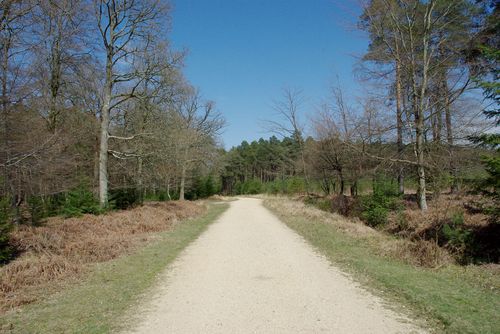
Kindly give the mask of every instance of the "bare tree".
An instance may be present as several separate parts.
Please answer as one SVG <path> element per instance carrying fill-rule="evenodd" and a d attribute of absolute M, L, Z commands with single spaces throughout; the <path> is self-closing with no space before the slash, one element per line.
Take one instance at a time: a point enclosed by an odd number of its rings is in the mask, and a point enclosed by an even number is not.
<path fill-rule="evenodd" d="M 284 137 L 290 137 L 295 141 L 299 148 L 300 156 L 306 186 L 306 190 L 309 194 L 309 180 L 305 154 L 304 127 L 300 121 L 300 109 L 305 101 L 303 93 L 300 89 L 286 88 L 282 90 L 282 98 L 273 102 L 273 109 L 278 117 L 278 121 L 272 120 L 266 120 L 266 127 L 272 132 Z"/>
<path fill-rule="evenodd" d="M 89 33 L 89 13 L 88 3 L 82 0 L 71 1 L 67 0 L 58 1 L 50 0 L 39 0 L 33 12 L 34 21 L 32 37 L 33 48 L 35 55 L 33 70 L 38 78 L 37 85 L 42 102 L 38 107 L 46 120 L 49 131 L 53 133 L 60 121 L 59 117 L 65 103 L 64 98 L 70 99 L 67 93 L 71 85 L 77 84 L 82 71 L 82 67 L 87 66 L 90 60 Z"/>
<path fill-rule="evenodd" d="M 171 121 L 173 126 L 169 140 L 169 144 L 173 149 L 175 158 L 180 169 L 180 176 L 179 199 L 184 201 L 187 174 L 190 169 L 208 159 L 209 155 L 213 154 L 216 146 L 214 139 L 219 133 L 224 126 L 225 122 L 221 114 L 215 109 L 215 105 L 213 101 L 203 101 L 198 91 L 192 88 L 187 87 L 186 93 L 180 101 L 172 115 Z"/>
<path fill-rule="evenodd" d="M 117 107 L 137 95 L 136 90 L 144 80 L 145 76 L 138 72 L 131 64 L 135 56 L 139 57 L 150 48 L 157 46 L 155 40 L 162 37 L 164 25 L 162 21 L 167 18 L 167 8 L 160 0 L 147 0 L 143 1 L 133 0 L 95 0 L 94 6 L 105 58 L 105 70 L 103 100 L 100 114 L 101 122 L 99 157 L 99 200 L 102 207 L 107 206 L 108 200 L 108 166 L 110 113 Z M 115 135 L 114 139 L 121 139 Z M 144 68 L 142 72 L 149 70 Z"/>

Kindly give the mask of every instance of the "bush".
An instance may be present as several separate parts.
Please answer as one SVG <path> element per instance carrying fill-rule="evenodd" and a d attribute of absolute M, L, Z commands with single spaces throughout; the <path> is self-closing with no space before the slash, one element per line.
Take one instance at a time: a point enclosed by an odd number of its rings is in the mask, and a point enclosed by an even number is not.
<path fill-rule="evenodd" d="M 7 197 L 2 197 L 0 200 L 0 264 L 3 264 L 7 262 L 12 258 L 13 254 L 13 249 L 9 242 L 9 235 L 12 228 L 12 224 L 11 219 L 12 219 L 10 203 L 10 199 Z"/>
<path fill-rule="evenodd" d="M 209 175 L 205 177 L 199 177 L 195 179 L 191 188 L 185 195 L 185 198 L 189 200 L 194 200 L 202 198 L 207 198 L 216 194 L 220 192 L 220 185 L 214 179 L 212 175 Z"/>
<path fill-rule="evenodd" d="M 287 182 L 286 180 L 276 179 L 276 180 L 265 183 L 265 187 L 264 191 L 267 193 L 274 194 L 282 194 L 287 192 Z"/>
<path fill-rule="evenodd" d="M 263 188 L 263 184 L 257 179 L 252 179 L 244 182 L 237 182 L 235 186 L 236 194 L 257 194 L 262 193 Z"/>
<path fill-rule="evenodd" d="M 327 198 L 309 196 L 304 199 L 304 203 L 310 205 L 311 205 L 323 211 L 330 212 L 331 212 L 332 208 L 330 200 Z"/>
<path fill-rule="evenodd" d="M 336 195 L 332 198 L 331 203 L 331 208 L 333 212 L 346 216 L 350 216 L 359 209 L 356 207 L 360 205 L 359 204 L 354 198 L 341 194 L 342 195 Z"/>
<path fill-rule="evenodd" d="M 383 176 L 378 176 L 373 182 L 373 194 L 366 196 L 360 198 L 362 211 L 361 214 L 361 218 L 366 221 L 368 225 L 373 226 L 383 225 L 387 223 L 388 215 L 390 211 L 397 211 L 401 210 L 403 205 L 401 199 L 401 195 L 398 188 L 397 183 L 390 179 Z"/>
<path fill-rule="evenodd" d="M 482 157 L 482 162 L 485 167 L 488 176 L 480 185 L 480 191 L 488 197 L 492 199 L 493 203 L 492 205 L 486 207 L 484 211 L 487 214 L 491 215 L 491 220 L 494 222 L 500 222 L 500 152 L 500 144 L 497 144 L 499 140 L 497 135 L 496 153 L 498 153 L 494 156 L 486 156 Z"/>
<path fill-rule="evenodd" d="M 367 224 L 374 227 L 375 226 L 386 224 L 388 216 L 389 210 L 387 207 L 385 202 L 374 196 L 369 196 L 362 198 L 362 209 L 361 218 L 366 221 Z"/>
<path fill-rule="evenodd" d="M 80 216 L 87 213 L 94 214 L 100 214 L 102 211 L 100 207 L 98 202 L 91 191 L 89 191 L 85 185 L 81 185 L 66 194 L 65 202 L 60 210 L 60 214 L 66 217 L 71 217 Z"/>
<path fill-rule="evenodd" d="M 146 201 L 167 201 L 168 199 L 167 193 L 166 190 L 157 190 L 153 192 L 146 192 L 143 198 L 145 202 Z"/>
<path fill-rule="evenodd" d="M 291 194 L 304 193 L 305 191 L 305 183 L 303 178 L 297 177 L 292 177 L 288 179 L 287 180 L 287 188 L 286 190 L 287 194 Z"/>
<path fill-rule="evenodd" d="M 132 187 L 133 188 L 125 188 L 115 189 L 110 191 L 110 207 L 114 209 L 124 210 L 125 209 L 138 205 L 142 203 L 142 201 L 140 193 L 137 189 Z M 98 212 L 87 212 L 90 213 L 100 213 Z M 96 208 L 99 208 L 98 204 Z"/>
<path fill-rule="evenodd" d="M 450 224 L 444 224 L 441 231 L 442 236 L 446 244 L 446 247 L 451 249 L 454 253 L 460 256 L 462 261 L 466 260 L 466 253 L 465 255 L 466 250 L 470 248 L 473 241 L 472 235 L 471 231 L 467 229 L 464 225 L 464 217 L 462 212 L 457 212 L 452 216 Z"/>
<path fill-rule="evenodd" d="M 61 213 L 61 209 L 64 205 L 66 201 L 66 193 L 58 193 L 56 194 L 55 194 L 43 197 L 42 201 L 44 206 L 44 211 L 45 217 L 55 216 Z"/>
<path fill-rule="evenodd" d="M 43 218 L 47 217 L 47 214 L 45 209 L 45 205 L 43 200 L 42 197 L 38 196 L 32 196 L 27 199 L 27 202 L 29 209 L 32 223 L 35 224 L 39 223 Z"/>

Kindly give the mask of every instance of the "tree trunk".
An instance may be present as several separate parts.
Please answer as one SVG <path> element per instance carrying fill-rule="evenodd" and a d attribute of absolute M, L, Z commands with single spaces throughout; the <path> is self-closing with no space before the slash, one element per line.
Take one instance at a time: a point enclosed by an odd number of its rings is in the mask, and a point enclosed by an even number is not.
<path fill-rule="evenodd" d="M 93 178 L 93 193 L 97 196 L 99 192 L 99 178 L 100 172 L 99 174 L 99 169 L 100 161 L 99 163 L 100 149 L 100 139 L 98 134 L 97 133 L 95 137 L 94 150 L 94 157 Z"/>
<path fill-rule="evenodd" d="M 357 181 L 354 181 L 351 186 L 350 189 L 351 197 L 357 197 L 358 193 Z"/>
<path fill-rule="evenodd" d="M 9 108 L 8 86 L 7 82 L 8 80 L 9 58 L 10 40 L 9 38 L 5 38 L 3 42 L 2 55 L 2 124 L 2 151 L 5 162 L 7 162 L 10 158 L 9 131 L 8 107 Z M 3 193 L 7 194 L 10 190 L 9 172 L 9 168 L 6 163 L 3 167 Z"/>
<path fill-rule="evenodd" d="M 307 170 L 305 159 L 304 150 L 303 146 L 301 144 L 301 160 L 302 160 L 305 183 L 306 192 L 309 196 L 309 182 Z"/>
<path fill-rule="evenodd" d="M 186 168 L 185 164 L 183 164 L 181 174 L 180 186 L 179 199 L 180 200 L 182 201 L 185 200 L 185 184 L 186 172 Z"/>
<path fill-rule="evenodd" d="M 447 84 L 445 83 L 446 94 L 445 95 L 445 119 L 446 125 L 447 141 L 449 153 L 449 167 L 452 178 L 452 183 L 450 189 L 451 193 L 455 193 L 458 189 L 457 174 L 457 168 L 455 163 L 454 150 L 454 145 L 452 124 L 451 113 L 449 99 Z"/>
<path fill-rule="evenodd" d="M 143 176 L 143 160 L 141 156 L 139 156 L 138 159 L 137 178 L 137 190 L 139 193 L 140 197 L 140 201 L 142 204 L 144 197 Z"/>
<path fill-rule="evenodd" d="M 416 126 L 416 147 L 417 163 L 418 183 L 418 187 L 417 196 L 418 204 L 421 210 L 427 210 L 426 191 L 425 163 L 424 150 L 424 129 L 423 114 L 420 110 L 416 110 L 415 118 Z"/>
<path fill-rule="evenodd" d="M 401 160 L 403 153 L 404 148 L 403 145 L 403 133 L 402 110 L 401 72 L 400 63 L 398 59 L 396 62 L 396 102 L 397 124 L 397 142 L 398 156 Z M 398 171 L 398 183 L 399 193 L 404 194 L 404 177 L 403 173 L 404 171 L 402 166 L 399 166 Z"/>
<path fill-rule="evenodd" d="M 51 57 L 50 64 L 51 68 L 50 81 L 50 103 L 48 119 L 48 130 L 53 133 L 55 132 L 57 125 L 59 113 L 57 106 L 57 100 L 61 83 L 61 45 L 62 23 L 62 17 L 59 15 L 57 19 L 57 29 L 55 33 L 57 35 L 55 39 L 51 48 Z"/>
<path fill-rule="evenodd" d="M 112 94 L 112 64 L 113 60 L 111 54 L 112 50 L 108 52 L 106 68 L 106 74 L 103 104 L 101 114 L 100 144 L 99 155 L 99 200 L 101 208 L 107 207 L 108 203 L 108 148 L 110 113 Z"/>
<path fill-rule="evenodd" d="M 437 111 L 436 116 L 436 142 L 440 143 L 441 141 L 441 137 L 443 125 L 442 118 L 442 111 L 440 107 Z"/>
<path fill-rule="evenodd" d="M 167 191 L 166 189 L 167 193 L 167 196 L 169 200 L 171 200 L 170 189 L 170 181 L 171 180 L 167 181 Z"/>
<path fill-rule="evenodd" d="M 422 65 L 421 74 L 417 67 L 417 60 L 413 58 L 411 66 L 412 72 L 413 98 L 413 106 L 414 110 L 416 142 L 415 147 L 417 162 L 418 186 L 417 197 L 419 206 L 422 211 L 426 211 L 428 208 L 426 198 L 425 154 L 424 145 L 425 128 L 424 127 L 424 112 L 426 105 L 426 97 L 428 81 L 428 73 L 430 65 L 430 52 L 429 50 L 431 37 L 430 36 L 430 28 L 432 24 L 432 14 L 435 4 L 432 0 L 427 6 L 424 18 L 424 31 L 422 37 L 422 43 L 423 47 L 422 54 Z M 411 50 L 416 52 L 416 48 L 412 46 Z M 415 57 L 414 53 L 412 57 Z"/>
<path fill-rule="evenodd" d="M 343 195 L 345 190 L 345 181 L 344 176 L 341 169 L 340 171 L 339 169 L 339 178 L 340 184 L 339 195 Z"/>

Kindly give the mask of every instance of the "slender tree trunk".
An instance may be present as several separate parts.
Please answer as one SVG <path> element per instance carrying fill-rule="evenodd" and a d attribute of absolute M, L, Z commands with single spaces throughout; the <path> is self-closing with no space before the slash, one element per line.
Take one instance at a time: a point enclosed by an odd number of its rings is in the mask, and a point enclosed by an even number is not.
<path fill-rule="evenodd" d="M 61 83 L 61 45 L 62 23 L 62 18 L 60 14 L 57 19 L 57 30 L 55 33 L 57 35 L 51 48 L 51 55 L 50 64 L 51 68 L 50 81 L 50 102 L 48 120 L 48 128 L 50 132 L 54 133 L 56 129 L 58 120 L 59 112 L 57 105 L 57 100 Z"/>
<path fill-rule="evenodd" d="M 357 197 L 358 193 L 357 185 L 357 181 L 354 181 L 351 186 L 350 189 L 351 197 Z"/>
<path fill-rule="evenodd" d="M 307 170 L 304 153 L 304 151 L 305 150 L 301 149 L 301 158 L 303 166 L 304 176 L 305 182 L 306 192 L 309 196 L 310 191 L 309 190 L 309 182 Z"/>
<path fill-rule="evenodd" d="M 186 172 L 186 168 L 185 164 L 183 164 L 181 172 L 180 189 L 179 196 L 179 200 L 183 201 L 184 199 L 185 201 L 185 186 Z"/>
<path fill-rule="evenodd" d="M 419 107 L 417 103 L 414 107 L 416 108 L 415 112 L 416 134 L 416 142 L 415 146 L 417 162 L 418 186 L 417 197 L 419 206 L 421 210 L 427 210 L 426 191 L 425 161 L 424 142 L 424 127 L 423 110 Z"/>
<path fill-rule="evenodd" d="M 397 133 L 397 142 L 398 156 L 401 160 L 404 148 L 403 143 L 403 132 L 402 109 L 402 98 L 401 75 L 401 65 L 399 60 L 396 60 L 396 99 Z M 398 183 L 399 193 L 404 194 L 404 170 L 402 166 L 399 166 L 398 171 Z"/>
<path fill-rule="evenodd" d="M 345 181 L 343 173 L 341 169 L 339 171 L 339 178 L 340 184 L 339 195 L 344 195 L 345 187 Z"/>
<path fill-rule="evenodd" d="M 441 137 L 443 125 L 442 118 L 442 110 L 439 108 L 436 114 L 436 142 L 440 143 L 441 141 Z"/>
<path fill-rule="evenodd" d="M 137 189 L 140 195 L 140 202 L 142 203 L 144 198 L 144 194 L 143 177 L 143 160 L 141 156 L 138 157 L 137 176 L 137 185 L 138 189 Z"/>
<path fill-rule="evenodd" d="M 8 135 L 9 133 L 8 105 L 9 105 L 8 91 L 8 87 L 7 83 L 8 79 L 9 55 L 10 41 L 7 37 L 3 42 L 2 55 L 2 121 L 2 149 L 5 161 L 6 162 L 10 159 L 10 148 Z M 6 163 L 3 168 L 3 189 L 5 195 L 9 192 L 9 168 Z"/>
<path fill-rule="evenodd" d="M 452 124 L 452 120 L 449 99 L 448 88 L 446 83 L 444 83 L 446 92 L 444 104 L 445 108 L 445 120 L 446 126 L 447 142 L 449 153 L 449 165 L 450 171 L 452 178 L 452 183 L 450 189 L 451 193 L 455 193 L 458 189 L 457 174 L 457 168 L 455 163 L 454 150 L 454 144 Z"/>
<path fill-rule="evenodd" d="M 100 161 L 99 163 L 100 149 L 100 140 L 99 135 L 98 133 L 95 137 L 94 150 L 94 158 L 93 179 L 93 191 L 96 196 L 98 196 L 99 190 L 99 169 Z"/>
<path fill-rule="evenodd" d="M 428 208 L 426 197 L 425 153 L 424 148 L 425 131 L 424 122 L 424 112 L 426 105 L 426 97 L 428 81 L 428 77 L 431 57 L 429 48 L 431 43 L 430 30 L 432 23 L 432 15 L 435 4 L 435 1 L 430 1 L 427 5 L 426 11 L 424 17 L 424 31 L 422 37 L 422 65 L 421 74 L 416 65 L 419 61 L 415 59 L 416 53 L 416 49 L 413 44 L 412 33 L 410 31 L 411 45 L 411 49 L 414 53 L 412 55 L 412 62 L 411 66 L 412 72 L 413 98 L 413 106 L 414 110 L 416 142 L 415 147 L 417 162 L 418 186 L 417 196 L 419 206 L 422 211 L 426 211 Z"/>
<path fill-rule="evenodd" d="M 9 60 L 9 54 L 12 40 L 10 35 L 3 40 L 2 51 L 2 122 L 3 120 L 2 129 L 2 141 L 3 157 L 6 163 L 3 169 L 3 178 L 4 194 L 8 196 L 10 195 L 11 202 L 10 207 L 15 212 L 14 223 L 19 223 L 21 219 L 19 210 L 19 206 L 22 201 L 22 198 L 18 198 L 18 193 L 19 189 L 16 191 L 14 176 L 11 169 L 7 163 L 11 158 L 11 145 L 9 136 L 10 130 L 9 118 L 10 108 L 10 103 L 8 82 Z"/>
<path fill-rule="evenodd" d="M 101 113 L 100 147 L 99 152 L 99 198 L 100 206 L 103 208 L 107 207 L 108 203 L 108 148 L 110 113 L 112 94 L 112 56 L 108 53 L 106 68 L 106 79 L 104 90 L 104 96 L 103 105 Z"/>

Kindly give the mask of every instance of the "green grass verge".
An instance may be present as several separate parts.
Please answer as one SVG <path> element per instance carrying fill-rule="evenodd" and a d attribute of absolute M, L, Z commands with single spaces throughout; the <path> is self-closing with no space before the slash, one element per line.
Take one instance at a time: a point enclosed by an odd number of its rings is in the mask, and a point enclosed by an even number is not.
<path fill-rule="evenodd" d="M 271 209 L 280 219 L 304 238 L 334 263 L 353 275 L 356 280 L 373 289 L 376 293 L 407 306 L 413 314 L 428 320 L 430 326 L 438 332 L 451 333 L 500 333 L 500 297 L 498 287 L 498 276 L 481 268 L 472 266 L 466 267 L 453 266 L 437 269 L 418 268 L 396 260 L 377 255 L 377 251 L 368 243 L 346 234 L 331 224 L 314 220 L 309 217 L 289 213 L 284 210 L 280 210 L 275 198 L 265 201 L 267 207 Z M 269 201 L 274 201 L 272 206 Z"/>
<path fill-rule="evenodd" d="M 0 321 L 0 327 L 10 333 L 107 333 L 119 327 L 119 322 L 123 320 L 120 316 L 126 314 L 127 310 L 139 300 L 141 295 L 154 283 L 158 273 L 162 272 L 190 242 L 197 238 L 207 227 L 213 221 L 228 208 L 228 204 L 211 204 L 206 214 L 201 217 L 185 221 L 176 225 L 172 230 L 158 234 L 159 239 L 131 255 L 122 257 L 112 261 L 96 265 L 88 277 L 83 281 L 49 297 L 45 300 L 22 308 L 20 312 L 6 314 Z"/>

